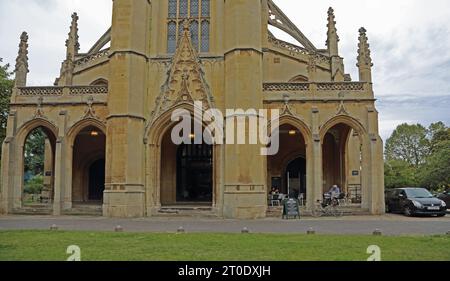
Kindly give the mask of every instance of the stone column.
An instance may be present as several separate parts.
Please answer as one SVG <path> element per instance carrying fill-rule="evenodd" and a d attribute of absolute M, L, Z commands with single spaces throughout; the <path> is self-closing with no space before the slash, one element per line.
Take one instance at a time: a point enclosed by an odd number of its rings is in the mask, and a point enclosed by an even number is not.
<path fill-rule="evenodd" d="M 312 172 L 313 192 L 312 196 L 308 196 L 308 202 L 310 206 L 314 206 L 317 201 L 321 201 L 323 198 L 323 174 L 322 141 L 320 135 L 320 113 L 318 108 L 314 107 L 312 110 L 312 166 L 313 164 Z"/>
<path fill-rule="evenodd" d="M 147 92 L 148 58 L 150 23 L 150 3 L 146 0 L 113 0 L 113 16 L 111 36 L 110 65 L 110 79 L 108 101 L 109 115 L 107 119 L 106 146 L 106 177 L 103 212 L 105 216 L 116 217 L 142 217 L 145 213 L 145 191 L 144 186 L 145 178 L 144 167 L 145 161 L 144 136 L 145 124 L 144 109 Z"/>
<path fill-rule="evenodd" d="M 67 111 L 61 111 L 59 115 L 58 122 L 58 134 L 56 142 L 54 162 L 54 192 L 53 211 L 53 215 L 57 216 L 61 215 L 62 203 L 64 202 L 65 188 L 65 162 L 66 154 L 65 156 L 66 148 L 65 134 L 66 128 L 66 121 Z"/>
<path fill-rule="evenodd" d="M 263 64 L 261 15 L 262 5 L 261 0 L 237 0 L 233 1 L 225 1 L 224 9 L 225 21 L 224 37 L 225 49 L 225 109 L 242 109 L 246 111 L 253 108 L 257 111 L 263 109 L 262 72 Z M 246 144 L 226 145 L 224 153 L 225 162 L 224 173 L 224 187 L 223 216 L 227 218 L 260 218 L 266 216 L 267 204 L 267 194 L 264 157 L 261 153 L 262 144 L 248 144 L 249 120 L 247 115 L 246 122 Z M 232 115 L 229 120 L 238 116 Z"/>
<path fill-rule="evenodd" d="M 383 146 L 383 142 L 381 138 L 378 133 L 378 113 L 374 106 L 368 106 L 368 113 L 370 145 L 370 183 L 371 193 L 370 212 L 375 215 L 385 214 L 385 199 L 384 192 L 385 188 L 384 183 L 384 169 Z"/>
<path fill-rule="evenodd" d="M 6 137 L 2 145 L 1 171 L 0 200 L 0 214 L 7 214 L 11 212 L 13 204 L 14 192 L 13 188 L 14 186 L 14 167 L 13 165 L 16 159 L 15 154 L 15 144 L 13 136 L 16 134 L 16 128 L 17 124 L 16 117 L 16 111 L 11 111 L 8 117 Z"/>

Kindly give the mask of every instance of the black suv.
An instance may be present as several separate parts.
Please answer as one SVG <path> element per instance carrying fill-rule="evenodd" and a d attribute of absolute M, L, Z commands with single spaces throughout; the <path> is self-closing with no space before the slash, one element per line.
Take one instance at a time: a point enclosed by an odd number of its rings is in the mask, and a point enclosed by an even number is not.
<path fill-rule="evenodd" d="M 386 190 L 386 212 L 391 213 L 402 213 L 407 216 L 423 215 L 436 216 L 442 217 L 446 215 L 446 211 L 447 207 L 445 202 L 435 197 L 427 190 L 423 188 L 399 188 L 399 189 Z"/>

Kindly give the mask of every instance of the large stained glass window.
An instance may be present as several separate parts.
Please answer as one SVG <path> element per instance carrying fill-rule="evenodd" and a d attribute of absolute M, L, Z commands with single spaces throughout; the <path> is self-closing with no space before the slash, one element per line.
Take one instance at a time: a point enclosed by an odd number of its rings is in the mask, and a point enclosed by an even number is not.
<path fill-rule="evenodd" d="M 199 51 L 197 52 L 205 53 L 209 52 L 210 46 L 210 0 L 168 0 L 168 6 L 167 51 L 169 54 L 173 54 L 176 50 L 177 42 L 183 29 L 183 23 L 185 20 L 189 20 L 190 24 L 189 24 L 193 46 Z"/>

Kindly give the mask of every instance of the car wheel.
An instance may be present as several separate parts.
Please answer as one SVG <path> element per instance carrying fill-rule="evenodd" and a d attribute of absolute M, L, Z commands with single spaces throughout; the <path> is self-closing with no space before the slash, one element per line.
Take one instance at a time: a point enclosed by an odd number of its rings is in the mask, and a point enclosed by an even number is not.
<path fill-rule="evenodd" d="M 414 214 L 413 213 L 410 207 L 406 206 L 404 210 L 404 215 L 410 217 Z"/>
<path fill-rule="evenodd" d="M 440 214 L 436 216 L 440 217 L 445 217 L 447 215 L 445 214 Z"/>

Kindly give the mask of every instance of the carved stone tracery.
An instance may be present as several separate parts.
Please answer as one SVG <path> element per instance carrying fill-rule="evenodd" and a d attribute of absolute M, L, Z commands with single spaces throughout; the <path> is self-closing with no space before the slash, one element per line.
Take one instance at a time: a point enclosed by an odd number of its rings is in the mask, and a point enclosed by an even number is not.
<path fill-rule="evenodd" d="M 155 122 L 158 117 L 181 103 L 188 103 L 194 105 L 194 101 L 202 101 L 204 109 L 209 109 L 214 108 L 214 100 L 204 76 L 205 75 L 196 51 L 192 45 L 188 22 L 186 21 L 181 39 L 179 40 L 177 49 L 168 69 L 166 82 L 161 88 L 161 92 L 156 101 L 156 107 L 151 116 L 149 126 Z"/>

